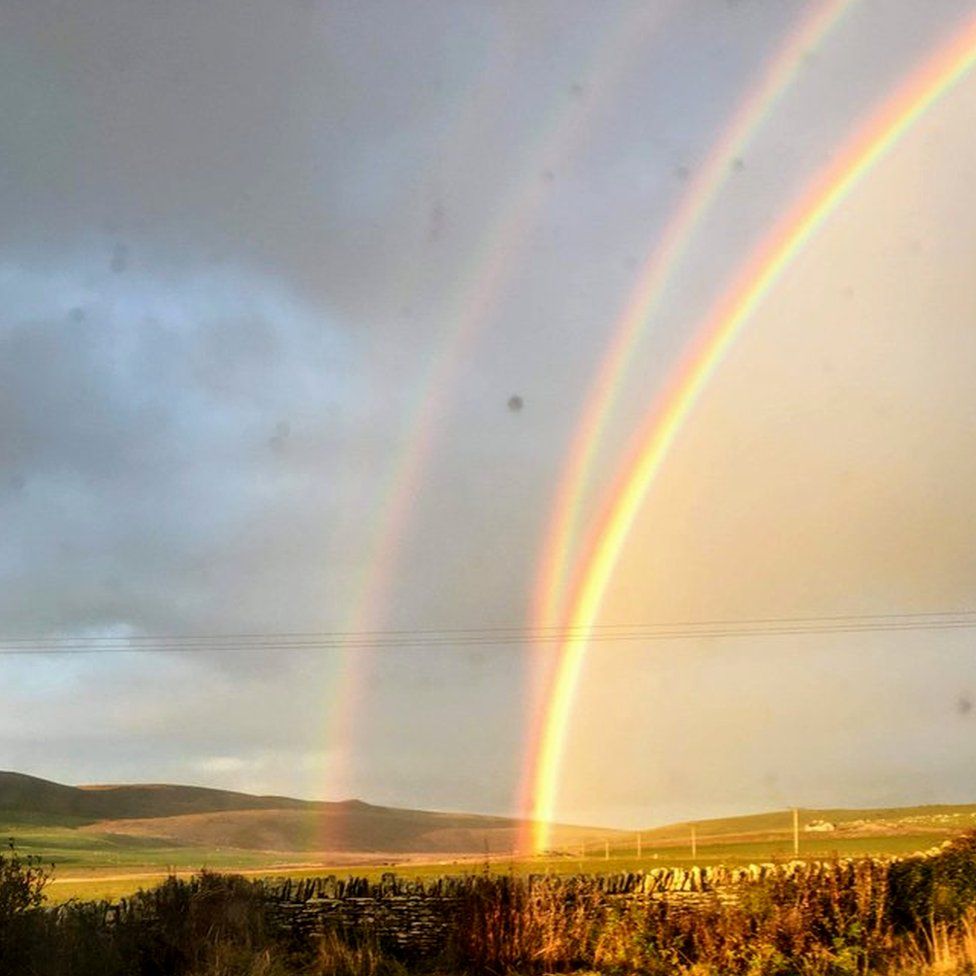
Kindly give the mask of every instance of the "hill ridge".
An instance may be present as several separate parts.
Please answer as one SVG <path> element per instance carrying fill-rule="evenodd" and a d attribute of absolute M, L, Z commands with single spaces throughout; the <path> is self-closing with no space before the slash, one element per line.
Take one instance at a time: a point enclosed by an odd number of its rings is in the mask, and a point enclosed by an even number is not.
<path fill-rule="evenodd" d="M 79 834 L 117 844 L 158 842 L 180 847 L 274 851 L 312 851 L 394 853 L 526 853 L 529 821 L 499 815 L 422 810 L 375 805 L 362 800 L 321 801 L 165 783 L 67 785 L 22 773 L 0 771 L 0 823 L 37 827 L 63 826 L 77 830 Z M 758 841 L 792 833 L 792 812 L 786 808 L 730 817 L 689 820 L 631 831 L 557 824 L 551 826 L 551 850 L 565 854 L 578 852 L 582 843 L 628 844 L 640 834 L 647 848 L 684 844 L 693 826 L 701 844 L 720 837 L 727 842 Z M 880 831 L 894 835 L 976 826 L 976 804 L 931 803 L 900 807 L 799 807 L 801 829 L 822 820 L 810 829 L 833 831 L 834 837 L 867 836 Z"/>
<path fill-rule="evenodd" d="M 421 810 L 374 805 L 362 800 L 315 801 L 171 784 L 93 784 L 88 787 L 66 785 L 26 774 L 0 771 L 0 821 L 73 827 L 85 834 L 110 838 L 144 838 L 179 846 L 230 847 L 244 850 L 409 852 L 456 853 L 508 852 L 520 849 L 527 834 L 528 821 L 499 815 Z M 609 829 L 553 825 L 554 836 L 561 843 L 578 843 L 581 835 L 612 838 L 619 833 Z"/>

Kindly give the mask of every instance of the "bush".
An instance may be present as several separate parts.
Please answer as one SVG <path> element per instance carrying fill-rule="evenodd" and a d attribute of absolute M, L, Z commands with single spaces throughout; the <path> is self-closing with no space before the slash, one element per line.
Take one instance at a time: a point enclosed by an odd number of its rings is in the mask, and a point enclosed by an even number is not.
<path fill-rule="evenodd" d="M 8 843 L 6 853 L 0 853 L 0 972 L 16 972 L 18 968 L 23 969 L 31 953 L 34 932 L 41 917 L 44 898 L 43 892 L 50 879 L 51 871 L 43 866 L 40 858 L 31 855 L 23 856 L 18 853 L 12 838 Z"/>
<path fill-rule="evenodd" d="M 913 933 L 936 924 L 957 925 L 976 902 L 976 832 L 968 832 L 946 845 L 941 854 L 931 857 L 916 857 L 893 863 L 889 871 L 889 898 L 891 920 L 899 931 Z"/>
<path fill-rule="evenodd" d="M 171 877 L 155 889 L 141 892 L 125 904 L 116 923 L 115 940 L 124 958 L 131 960 L 140 976 L 168 976 L 206 969 L 218 956 L 227 957 L 227 947 L 233 946 L 236 954 L 247 953 L 254 955 L 269 945 L 264 902 L 260 886 L 239 876 L 204 871 L 188 881 Z"/>
<path fill-rule="evenodd" d="M 0 926 L 12 918 L 19 917 L 40 908 L 44 900 L 43 892 L 50 879 L 51 871 L 43 867 L 41 858 L 34 856 L 22 856 L 18 854 L 13 839 L 9 839 L 6 854 L 0 853 Z"/>
<path fill-rule="evenodd" d="M 0 858 L 0 975 L 19 976 L 401 976 L 420 971 L 478 975 L 593 972 L 608 976 L 861 976 L 872 973 L 952 971 L 976 974 L 976 834 L 952 842 L 938 856 L 889 863 L 866 861 L 779 868 L 736 887 L 735 897 L 723 903 L 716 894 L 698 890 L 689 898 L 617 897 L 618 889 L 596 878 L 486 877 L 473 880 L 450 905 L 451 946 L 440 958 L 421 960 L 387 951 L 362 928 L 329 932 L 315 940 L 273 929 L 262 886 L 241 877 L 204 872 L 187 881 L 173 878 L 120 904 L 70 903 L 53 909 L 42 906 L 48 874 L 35 859 L 19 857 L 14 849 Z"/>
<path fill-rule="evenodd" d="M 54 908 L 42 908 L 40 890 L 35 883 L 35 896 L 19 914 L 17 929 L 0 932 L 0 973 L 12 976 L 276 976 L 299 971 L 286 965 L 287 956 L 269 932 L 261 887 L 238 876 L 204 872 L 187 881 L 172 877 L 153 890 L 142 891 L 118 904 L 73 902 Z M 27 869 L 21 859 L 21 875 Z"/>

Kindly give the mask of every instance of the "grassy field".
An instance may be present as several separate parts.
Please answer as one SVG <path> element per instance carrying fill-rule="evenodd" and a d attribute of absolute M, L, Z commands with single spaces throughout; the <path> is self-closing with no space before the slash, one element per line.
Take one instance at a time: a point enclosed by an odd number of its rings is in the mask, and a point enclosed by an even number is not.
<path fill-rule="evenodd" d="M 155 885 L 169 874 L 189 875 L 204 868 L 259 877 L 340 875 L 376 878 L 388 870 L 409 878 L 487 872 L 514 875 L 628 872 L 675 866 L 738 865 L 793 857 L 792 812 L 782 810 L 729 818 L 667 825 L 638 833 L 558 825 L 551 828 L 553 850 L 539 857 L 509 853 L 526 838 L 528 823 L 503 817 L 383 808 L 355 801 L 323 803 L 171 785 L 74 788 L 21 774 L 0 772 L 0 838 L 12 837 L 19 851 L 56 865 L 48 896 L 53 900 L 115 898 Z M 873 809 L 800 809 L 797 820 L 802 828 L 828 822 L 830 831 L 801 830 L 799 856 L 804 859 L 904 855 L 931 848 L 976 825 L 976 804 Z M 692 854 L 692 831 L 698 847 Z"/>
<path fill-rule="evenodd" d="M 608 859 L 603 850 L 582 857 L 569 855 L 557 856 L 469 858 L 353 863 L 304 863 L 278 855 L 244 851 L 217 851 L 194 848 L 162 848 L 132 845 L 114 849 L 105 843 L 89 849 L 68 843 L 75 838 L 41 831 L 17 838 L 18 849 L 42 855 L 56 864 L 55 876 L 47 894 L 52 903 L 73 899 L 116 899 L 155 885 L 171 873 L 187 876 L 203 867 L 239 872 L 254 877 L 313 877 L 331 874 L 377 879 L 390 870 L 403 877 L 434 877 L 447 874 L 549 874 L 634 872 L 674 866 L 737 865 L 793 858 L 792 839 L 788 832 L 760 839 L 730 840 L 720 837 L 699 838 L 694 859 L 688 844 L 643 848 L 639 858 L 635 846 L 612 848 Z M 799 857 L 811 860 L 827 860 L 837 857 L 900 856 L 935 847 L 954 832 L 947 830 L 868 837 L 802 836 Z"/>

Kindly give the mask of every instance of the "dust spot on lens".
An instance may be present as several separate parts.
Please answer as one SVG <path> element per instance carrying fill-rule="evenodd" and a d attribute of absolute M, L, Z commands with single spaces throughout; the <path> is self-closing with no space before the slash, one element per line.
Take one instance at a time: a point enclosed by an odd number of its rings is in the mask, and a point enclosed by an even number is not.
<path fill-rule="evenodd" d="M 442 237 L 445 229 L 446 213 L 445 207 L 439 202 L 432 204 L 429 212 L 427 234 L 427 239 L 429 243 L 437 243 Z"/>
<path fill-rule="evenodd" d="M 276 425 L 274 433 L 269 439 L 268 443 L 273 452 L 280 454 L 285 450 L 291 431 L 290 425 L 287 421 L 281 420 Z"/>
<path fill-rule="evenodd" d="M 125 244 L 117 243 L 113 248 L 110 266 L 112 272 L 118 274 L 124 273 L 128 265 L 128 249 Z"/>

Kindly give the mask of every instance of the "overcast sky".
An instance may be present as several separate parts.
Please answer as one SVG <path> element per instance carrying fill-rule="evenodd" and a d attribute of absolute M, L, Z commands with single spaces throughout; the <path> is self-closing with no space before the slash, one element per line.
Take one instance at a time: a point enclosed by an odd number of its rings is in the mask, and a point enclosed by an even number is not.
<path fill-rule="evenodd" d="M 812 3 L 789 0 L 330 2 L 326 0 L 10 0 L 0 7 L 0 638 L 225 634 L 525 626 L 556 485 L 587 389 L 645 259 L 726 125 Z M 971 271 L 976 248 L 976 78 L 944 98 L 851 197 L 765 302 L 697 407 L 633 529 L 600 617 L 606 623 L 971 609 L 976 576 L 976 300 Z M 68 782 L 164 781 L 448 809 L 514 811 L 526 749 L 532 657 L 520 646 L 379 650 L 357 665 L 355 650 L 1 657 L 0 766 Z M 565 819 L 632 825 L 789 805 L 976 801 L 976 663 L 970 631 L 673 642 L 592 650 L 574 715 L 558 812 Z M 643 337 L 599 457 L 592 497 L 612 481 L 625 446 L 707 310 L 753 246 L 869 112 L 976 7 L 970 0 L 853 0 L 845 16 L 813 51 L 740 159 Z"/>

